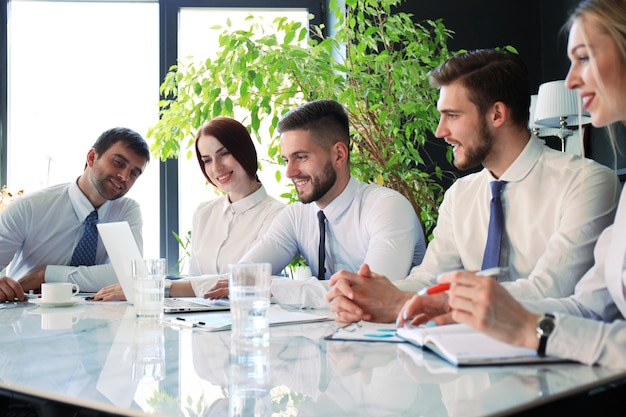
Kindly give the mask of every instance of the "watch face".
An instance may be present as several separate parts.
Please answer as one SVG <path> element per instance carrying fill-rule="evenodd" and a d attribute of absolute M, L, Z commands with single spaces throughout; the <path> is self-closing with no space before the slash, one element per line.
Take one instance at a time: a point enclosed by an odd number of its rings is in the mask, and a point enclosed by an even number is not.
<path fill-rule="evenodd" d="M 543 336 L 547 336 L 551 334 L 555 327 L 554 319 L 551 317 L 543 317 L 541 321 L 539 322 L 538 327 L 538 332 Z"/>

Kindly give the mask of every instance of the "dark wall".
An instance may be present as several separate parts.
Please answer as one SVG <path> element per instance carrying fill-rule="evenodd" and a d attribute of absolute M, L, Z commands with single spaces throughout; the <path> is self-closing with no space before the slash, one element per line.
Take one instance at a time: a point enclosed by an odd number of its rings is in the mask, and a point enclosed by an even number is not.
<path fill-rule="evenodd" d="M 433 19 L 441 18 L 446 27 L 454 31 L 453 37 L 448 43 L 450 50 L 490 48 L 512 45 L 517 49 L 529 67 L 529 74 L 532 85 L 538 85 L 541 78 L 540 70 L 541 51 L 538 47 L 541 43 L 541 24 L 539 18 L 540 0 L 511 1 L 493 0 L 438 0 L 436 1 L 406 1 L 398 10 L 414 14 L 416 20 Z"/>
<path fill-rule="evenodd" d="M 545 0 L 541 1 L 540 16 L 542 32 L 541 41 L 541 53 L 540 60 L 541 76 L 540 81 L 544 82 L 564 79 L 567 74 L 569 66 L 569 61 L 567 57 L 567 34 L 562 29 L 567 20 L 570 13 L 580 1 L 576 0 Z"/>

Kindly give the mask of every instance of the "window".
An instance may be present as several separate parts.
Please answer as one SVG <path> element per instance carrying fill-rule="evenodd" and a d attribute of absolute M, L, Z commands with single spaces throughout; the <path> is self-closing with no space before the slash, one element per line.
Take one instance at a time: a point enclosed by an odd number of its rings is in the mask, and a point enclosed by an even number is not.
<path fill-rule="evenodd" d="M 143 135 L 158 118 L 159 55 L 158 42 L 158 3 L 98 3 L 31 1 L 10 1 L 10 18 L 8 34 L 8 150 L 7 181 L 8 189 L 23 189 L 28 192 L 55 184 L 73 181 L 82 173 L 88 150 L 102 132 L 114 126 L 128 127 Z M 153 160 L 128 195 L 141 203 L 144 220 L 144 255 L 151 257 L 159 256 L 159 162 Z"/>

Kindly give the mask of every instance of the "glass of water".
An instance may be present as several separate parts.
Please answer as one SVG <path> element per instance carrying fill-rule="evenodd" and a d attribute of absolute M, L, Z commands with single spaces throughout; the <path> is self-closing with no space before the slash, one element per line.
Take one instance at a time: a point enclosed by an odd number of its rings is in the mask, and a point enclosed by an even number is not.
<path fill-rule="evenodd" d="M 164 287 L 164 283 L 166 272 L 166 260 L 162 258 L 158 259 L 136 259 L 132 261 L 132 274 L 134 293 L 133 301 L 135 312 L 137 317 L 154 319 L 158 320 L 162 318 L 163 314 Z"/>
<path fill-rule="evenodd" d="M 232 323 L 231 336 L 231 346 L 248 347 L 255 348 L 269 346 L 269 334 L 268 311 L 270 299 L 271 265 L 267 263 L 257 263 L 253 264 L 230 264 L 229 293 Z"/>

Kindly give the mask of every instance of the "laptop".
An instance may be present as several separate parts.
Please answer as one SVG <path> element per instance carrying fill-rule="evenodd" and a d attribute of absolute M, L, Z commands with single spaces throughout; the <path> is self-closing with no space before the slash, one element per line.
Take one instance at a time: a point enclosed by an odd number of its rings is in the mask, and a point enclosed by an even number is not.
<path fill-rule="evenodd" d="M 118 280 L 120 284 L 128 302 L 133 305 L 133 287 L 131 261 L 134 259 L 143 259 L 128 223 L 124 222 L 98 223 L 97 225 L 100 236 L 103 242 Z M 178 298 L 164 298 L 164 313 L 198 312 L 209 311 L 222 311 L 230 309 L 230 305 L 228 300 L 211 300 L 193 297 L 182 297 Z"/>

